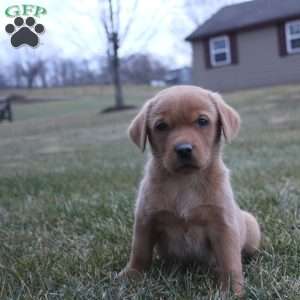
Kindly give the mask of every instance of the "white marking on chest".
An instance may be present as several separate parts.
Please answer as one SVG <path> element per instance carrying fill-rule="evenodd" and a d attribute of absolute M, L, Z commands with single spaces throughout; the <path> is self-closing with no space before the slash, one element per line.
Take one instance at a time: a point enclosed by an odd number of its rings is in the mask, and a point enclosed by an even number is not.
<path fill-rule="evenodd" d="M 182 217 L 186 219 L 190 215 L 194 208 L 204 203 L 203 199 L 204 200 L 199 190 L 199 186 L 195 186 L 195 183 L 191 182 L 191 183 L 181 187 L 179 186 L 174 200 L 175 202 L 175 206 L 176 214 L 180 217 Z"/>

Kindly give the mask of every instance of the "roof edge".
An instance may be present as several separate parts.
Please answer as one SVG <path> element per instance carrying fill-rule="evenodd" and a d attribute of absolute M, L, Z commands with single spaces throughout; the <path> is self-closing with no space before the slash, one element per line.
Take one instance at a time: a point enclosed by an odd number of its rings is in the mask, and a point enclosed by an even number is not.
<path fill-rule="evenodd" d="M 300 14 L 298 12 L 297 14 L 286 17 L 275 18 L 270 20 L 263 21 L 258 23 L 254 23 L 254 24 L 237 27 L 235 27 L 225 30 L 221 30 L 213 32 L 209 34 L 203 34 L 198 36 L 194 36 L 197 30 L 201 25 L 183 40 L 190 42 L 192 42 L 198 40 L 202 40 L 218 35 L 228 33 L 243 31 L 259 27 L 263 27 L 283 22 L 284 21 L 288 21 L 292 20 L 296 18 L 300 18 Z"/>

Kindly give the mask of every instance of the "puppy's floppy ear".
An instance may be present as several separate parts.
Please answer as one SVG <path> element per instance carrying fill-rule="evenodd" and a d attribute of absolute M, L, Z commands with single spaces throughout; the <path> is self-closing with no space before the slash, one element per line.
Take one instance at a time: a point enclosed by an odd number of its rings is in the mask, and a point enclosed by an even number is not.
<path fill-rule="evenodd" d="M 137 115 L 132 121 L 128 129 L 128 133 L 131 140 L 144 152 L 146 144 L 147 136 L 147 121 L 150 107 L 152 103 L 153 99 L 151 99 L 146 102 Z"/>
<path fill-rule="evenodd" d="M 222 129 L 225 139 L 225 141 L 229 143 L 231 141 L 236 137 L 239 131 L 240 127 L 240 119 L 239 115 L 236 110 L 235 110 L 227 104 L 225 102 L 221 96 L 217 93 L 210 93 L 210 95 L 212 99 L 216 106 L 220 118 Z"/>

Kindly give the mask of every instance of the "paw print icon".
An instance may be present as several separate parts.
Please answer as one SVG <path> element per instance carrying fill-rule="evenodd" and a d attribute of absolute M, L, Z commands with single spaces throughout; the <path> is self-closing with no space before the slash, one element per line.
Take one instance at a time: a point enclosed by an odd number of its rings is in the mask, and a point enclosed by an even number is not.
<path fill-rule="evenodd" d="M 13 47 L 18 47 L 22 45 L 27 45 L 32 47 L 36 47 L 38 45 L 39 41 L 39 35 L 45 32 L 45 28 L 44 25 L 40 24 L 36 24 L 35 18 L 31 17 L 27 17 L 25 23 L 23 18 L 21 17 L 16 17 L 14 20 L 14 24 L 10 24 L 6 25 L 5 30 L 7 33 L 11 35 L 11 43 Z"/>

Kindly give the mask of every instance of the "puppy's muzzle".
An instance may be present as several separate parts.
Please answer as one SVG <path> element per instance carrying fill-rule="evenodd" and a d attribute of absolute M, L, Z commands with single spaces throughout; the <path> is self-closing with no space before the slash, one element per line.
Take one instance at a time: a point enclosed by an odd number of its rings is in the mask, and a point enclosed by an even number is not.
<path fill-rule="evenodd" d="M 174 149 L 177 154 L 177 156 L 181 159 L 186 160 L 190 160 L 192 158 L 192 154 L 193 146 L 191 144 L 187 143 L 179 143 L 181 144 L 176 144 Z"/>

